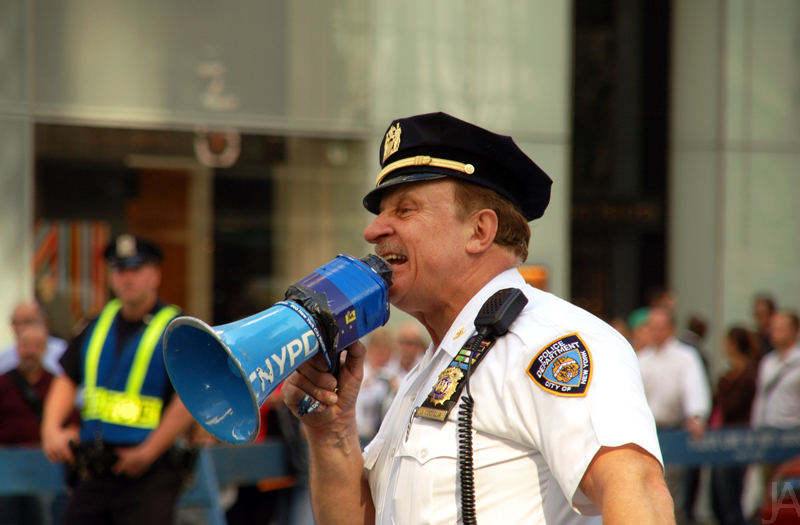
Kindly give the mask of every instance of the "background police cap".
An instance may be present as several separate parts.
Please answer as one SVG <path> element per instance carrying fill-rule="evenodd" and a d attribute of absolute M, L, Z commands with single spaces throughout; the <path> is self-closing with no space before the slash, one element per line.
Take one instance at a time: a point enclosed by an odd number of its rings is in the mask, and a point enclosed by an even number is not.
<path fill-rule="evenodd" d="M 363 198 L 365 209 L 377 214 L 383 192 L 399 184 L 450 177 L 458 178 L 493 190 L 513 203 L 528 221 L 541 217 L 549 203 L 551 180 L 515 143 L 511 137 L 500 135 L 440 112 L 419 115 L 394 120 L 386 131 L 379 155 L 382 169 L 376 181 L 376 187 Z"/>
<path fill-rule="evenodd" d="M 110 242 L 106 248 L 104 254 L 105 258 L 113 268 L 136 268 L 148 262 L 158 262 L 163 259 L 163 255 L 159 247 L 152 242 L 129 234 L 122 234 Z"/>

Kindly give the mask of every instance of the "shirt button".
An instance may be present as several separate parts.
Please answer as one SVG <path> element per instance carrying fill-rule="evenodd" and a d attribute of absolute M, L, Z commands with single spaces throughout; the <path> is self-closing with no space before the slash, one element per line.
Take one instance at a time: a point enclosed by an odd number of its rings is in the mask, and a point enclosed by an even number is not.
<path fill-rule="evenodd" d="M 420 456 L 423 460 L 424 459 L 427 457 L 428 453 L 427 449 L 422 449 L 420 452 Z"/>

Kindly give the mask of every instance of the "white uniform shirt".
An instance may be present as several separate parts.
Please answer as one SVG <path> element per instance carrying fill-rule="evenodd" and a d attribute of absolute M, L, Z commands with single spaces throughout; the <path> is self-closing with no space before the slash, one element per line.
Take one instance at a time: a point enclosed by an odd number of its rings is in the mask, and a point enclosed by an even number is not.
<path fill-rule="evenodd" d="M 785 357 L 781 357 L 777 349 L 764 356 L 759 367 L 756 392 L 752 422 L 754 426 L 768 426 L 782 428 L 788 428 L 800 426 L 800 346 L 795 345 L 787 351 Z"/>
<path fill-rule="evenodd" d="M 440 375 L 474 331 L 474 319 L 483 303 L 498 290 L 510 287 L 521 288 L 530 301 L 505 336 L 500 337 L 472 375 L 469 388 L 475 403 L 473 419 L 473 446 L 477 517 L 481 523 L 547 523 L 570 524 L 599 523 L 599 518 L 577 514 L 597 514 L 597 510 L 578 487 L 588 466 L 601 446 L 615 447 L 634 442 L 662 461 L 653 419 L 645 399 L 635 354 L 625 339 L 601 320 L 561 299 L 527 285 L 516 270 L 508 270 L 496 277 L 471 299 L 449 329 L 438 349 L 429 348 L 421 362 L 407 375 L 379 431 L 365 451 L 365 466 L 379 524 L 452 524 L 460 520 L 460 493 L 457 457 L 457 405 L 444 423 L 414 416 L 414 410 L 424 402 Z M 535 381 L 528 371 L 540 351 L 551 348 L 557 340 L 577 333 L 588 352 L 590 365 L 581 368 L 592 371 L 584 395 L 561 396 Z"/>
<path fill-rule="evenodd" d="M 641 350 L 638 354 L 647 400 L 658 424 L 667 427 L 681 427 L 685 420 L 695 416 L 706 420 L 710 412 L 710 395 L 708 383 L 702 362 L 696 350 L 672 337 L 661 347 L 649 346 Z"/>

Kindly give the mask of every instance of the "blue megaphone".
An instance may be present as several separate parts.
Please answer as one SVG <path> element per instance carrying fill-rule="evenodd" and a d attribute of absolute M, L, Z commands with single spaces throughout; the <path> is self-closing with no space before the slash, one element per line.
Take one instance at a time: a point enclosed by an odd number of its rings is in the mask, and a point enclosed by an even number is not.
<path fill-rule="evenodd" d="M 235 322 L 213 327 L 194 317 L 178 317 L 169 324 L 164 335 L 164 358 L 167 371 L 177 394 L 196 421 L 219 440 L 233 444 L 247 443 L 255 439 L 260 425 L 259 408 L 276 387 L 305 361 L 322 351 L 332 373 L 338 372 L 339 352 L 358 339 L 386 323 L 389 317 L 389 289 L 392 273 L 388 264 L 378 256 L 369 255 L 361 259 L 342 254 L 288 288 L 286 299 L 259 313 Z"/>

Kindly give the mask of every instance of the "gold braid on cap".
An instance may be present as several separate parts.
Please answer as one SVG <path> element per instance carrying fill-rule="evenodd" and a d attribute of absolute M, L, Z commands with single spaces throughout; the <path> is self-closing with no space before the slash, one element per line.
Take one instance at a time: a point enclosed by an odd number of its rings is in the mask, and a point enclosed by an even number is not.
<path fill-rule="evenodd" d="M 470 175 L 475 172 L 475 167 L 471 164 L 467 164 L 456 161 L 432 157 L 423 155 L 410 157 L 393 162 L 387 165 L 381 170 L 376 179 L 375 186 L 377 187 L 384 179 L 387 175 L 396 170 L 403 168 L 415 166 L 426 166 L 449 169 Z"/>

